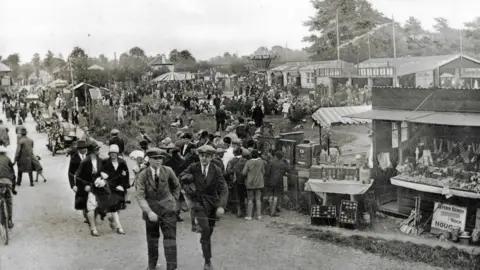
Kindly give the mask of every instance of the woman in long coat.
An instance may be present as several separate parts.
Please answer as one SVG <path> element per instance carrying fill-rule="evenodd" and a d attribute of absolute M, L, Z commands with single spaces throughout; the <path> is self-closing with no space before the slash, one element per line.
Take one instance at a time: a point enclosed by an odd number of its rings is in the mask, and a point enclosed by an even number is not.
<path fill-rule="evenodd" d="M 108 175 L 107 180 L 106 178 L 107 185 L 111 193 L 108 197 L 108 200 L 105 211 L 112 214 L 109 218 L 111 229 L 116 230 L 118 234 L 125 234 L 125 233 L 120 222 L 118 211 L 125 208 L 125 195 L 126 191 L 129 187 L 129 170 L 126 163 L 123 159 L 118 158 L 119 153 L 119 149 L 118 145 L 112 144 L 109 150 L 109 158 L 103 161 L 102 172 Z"/>
<path fill-rule="evenodd" d="M 30 186 L 34 186 L 33 177 L 33 151 L 34 143 L 31 139 L 26 136 L 27 132 L 26 128 L 22 126 L 19 130 L 20 136 L 17 143 L 17 147 L 15 157 L 15 163 L 17 164 L 18 174 L 17 181 L 17 185 L 20 186 L 22 181 L 22 177 L 23 173 L 28 173 L 30 181 Z"/>

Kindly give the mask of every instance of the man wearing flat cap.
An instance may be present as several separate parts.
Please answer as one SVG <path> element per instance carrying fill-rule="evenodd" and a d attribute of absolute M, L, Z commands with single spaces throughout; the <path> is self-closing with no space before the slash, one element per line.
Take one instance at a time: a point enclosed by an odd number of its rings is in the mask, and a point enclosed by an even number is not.
<path fill-rule="evenodd" d="M 161 229 L 163 235 L 163 242 L 165 257 L 167 264 L 167 270 L 172 270 L 177 269 L 176 223 L 177 204 L 176 203 L 180 195 L 180 184 L 173 170 L 169 167 L 163 165 L 164 160 L 168 157 L 168 153 L 162 149 L 156 148 L 151 148 L 146 151 L 146 155 L 150 166 L 140 172 L 136 181 L 136 185 L 137 193 L 136 197 L 139 205 L 142 210 L 146 226 L 148 253 L 148 270 L 152 270 L 156 269 L 159 254 L 158 247 Z"/>
<path fill-rule="evenodd" d="M 77 142 L 76 152 L 70 156 L 70 161 L 68 171 L 68 177 L 71 189 L 73 190 L 75 183 L 75 173 L 80 166 L 81 162 L 87 157 L 87 144 L 83 139 Z M 76 210 L 82 210 L 85 218 L 88 223 L 86 212 L 86 208 L 87 192 L 76 192 L 75 197 L 75 202 L 74 206 Z"/>
<path fill-rule="evenodd" d="M 213 270 L 211 261 L 212 255 L 211 238 L 217 215 L 222 215 L 227 202 L 228 194 L 228 188 L 223 175 L 222 169 L 213 164 L 212 160 L 217 151 L 209 145 L 205 145 L 198 148 L 200 162 L 192 164 L 181 174 L 182 184 L 186 193 L 185 195 L 191 200 L 193 205 L 192 210 L 194 213 L 198 229 L 200 230 L 201 237 L 200 241 L 205 261 L 204 270 Z"/>

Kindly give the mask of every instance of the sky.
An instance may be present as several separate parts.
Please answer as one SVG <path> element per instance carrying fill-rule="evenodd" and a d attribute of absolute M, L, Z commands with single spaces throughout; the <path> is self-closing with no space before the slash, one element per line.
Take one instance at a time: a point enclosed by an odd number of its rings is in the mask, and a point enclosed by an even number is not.
<path fill-rule="evenodd" d="M 242 55 L 251 54 L 260 46 L 286 45 L 290 48 L 300 49 L 310 44 L 302 42 L 302 38 L 310 33 L 303 23 L 315 12 L 309 0 L 139 0 L 132 1 L 120 0 L 84 0 L 80 1 L 62 0 L 0 0 L 1 11 L 0 20 L 0 54 L 4 57 L 12 53 L 20 53 L 22 62 L 28 62 L 36 51 L 43 57 L 48 50 L 67 57 L 74 46 L 80 46 L 90 55 L 97 56 L 103 52 L 108 58 L 113 58 L 115 51 L 117 56 L 135 46 L 142 48 L 148 55 L 167 54 L 173 49 L 187 49 L 198 59 L 205 60 L 228 51 Z M 431 29 L 434 17 L 446 17 L 453 27 L 461 27 L 465 21 L 473 20 L 480 9 L 480 1 L 466 0 L 369 0 L 375 8 L 389 17 L 394 15 L 396 21 L 404 22 L 410 16 L 417 17 L 427 29 Z"/>

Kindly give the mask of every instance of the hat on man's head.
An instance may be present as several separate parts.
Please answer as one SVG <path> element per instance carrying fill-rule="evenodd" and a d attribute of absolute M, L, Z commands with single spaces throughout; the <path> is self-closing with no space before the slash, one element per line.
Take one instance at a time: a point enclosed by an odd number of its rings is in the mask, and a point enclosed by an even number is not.
<path fill-rule="evenodd" d="M 221 137 L 221 133 L 217 131 L 217 132 L 214 133 L 214 137 Z"/>
<path fill-rule="evenodd" d="M 183 132 L 181 131 L 177 131 L 176 133 L 176 137 L 179 138 L 183 136 Z"/>
<path fill-rule="evenodd" d="M 225 153 L 226 151 L 226 150 L 220 147 L 217 147 L 216 152 L 218 154 Z"/>
<path fill-rule="evenodd" d="M 85 140 L 79 140 L 77 143 L 77 149 L 85 149 L 87 148 L 87 144 Z"/>
<path fill-rule="evenodd" d="M 20 127 L 20 134 L 22 135 L 26 135 L 27 134 L 27 130 L 26 127 L 22 127 L 24 126 Z"/>
<path fill-rule="evenodd" d="M 100 149 L 100 147 L 95 141 L 91 141 L 89 145 L 87 146 L 88 150 L 89 151 L 93 152 L 94 151 Z"/>
<path fill-rule="evenodd" d="M 112 129 L 110 133 L 110 135 L 117 135 L 121 132 L 117 129 Z"/>
<path fill-rule="evenodd" d="M 109 153 L 108 151 L 109 155 L 111 153 L 117 153 L 118 155 L 119 151 L 119 146 L 115 144 L 113 144 L 109 146 Z"/>
<path fill-rule="evenodd" d="M 146 131 L 145 128 L 142 127 L 138 130 L 141 132 L 145 132 Z"/>
<path fill-rule="evenodd" d="M 164 158 L 169 156 L 167 152 L 166 151 L 156 147 L 152 148 L 151 148 L 146 151 L 146 156 L 150 158 Z"/>
<path fill-rule="evenodd" d="M 216 149 L 209 145 L 204 145 L 200 147 L 197 150 L 199 154 L 210 154 L 212 155 L 216 153 Z"/>
<path fill-rule="evenodd" d="M 241 140 L 237 137 L 238 138 L 232 138 L 232 144 L 241 144 Z"/>

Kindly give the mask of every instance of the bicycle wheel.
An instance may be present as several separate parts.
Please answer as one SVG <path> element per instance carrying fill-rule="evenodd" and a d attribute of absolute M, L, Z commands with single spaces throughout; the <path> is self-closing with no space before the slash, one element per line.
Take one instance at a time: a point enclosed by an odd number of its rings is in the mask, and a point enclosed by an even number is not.
<path fill-rule="evenodd" d="M 0 202 L 0 240 L 6 245 L 8 245 L 9 240 L 8 217 L 8 213 L 6 203 L 4 199 L 3 198 Z"/>

